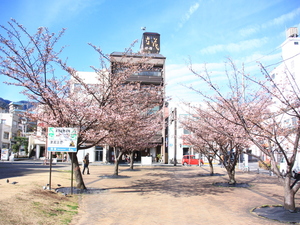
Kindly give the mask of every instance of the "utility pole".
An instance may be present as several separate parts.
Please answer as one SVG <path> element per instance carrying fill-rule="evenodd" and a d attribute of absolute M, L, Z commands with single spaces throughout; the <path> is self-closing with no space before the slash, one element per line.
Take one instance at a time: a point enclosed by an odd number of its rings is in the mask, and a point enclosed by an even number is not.
<path fill-rule="evenodd" d="M 177 155 L 177 108 L 175 108 L 173 112 L 174 124 L 174 166 L 178 165 L 177 164 L 177 159 L 176 161 Z"/>
<path fill-rule="evenodd" d="M 174 108 L 174 110 L 172 110 L 171 116 L 171 120 L 170 124 L 172 124 L 174 121 L 174 156 L 173 163 L 174 161 L 174 166 L 176 166 L 177 162 L 176 157 L 177 159 L 177 108 Z"/>

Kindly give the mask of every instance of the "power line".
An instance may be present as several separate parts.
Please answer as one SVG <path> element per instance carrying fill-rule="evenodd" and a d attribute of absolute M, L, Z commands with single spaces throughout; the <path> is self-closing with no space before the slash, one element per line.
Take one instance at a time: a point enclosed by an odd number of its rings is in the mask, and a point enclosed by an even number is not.
<path fill-rule="evenodd" d="M 291 57 L 280 61 L 266 66 L 263 66 L 266 68 L 271 66 L 276 65 L 291 59 L 299 55 L 300 55 L 300 52 L 295 55 Z"/>
<path fill-rule="evenodd" d="M 245 65 L 250 64 L 254 62 L 256 62 L 267 56 L 268 56 L 272 53 L 278 50 L 281 46 L 278 46 L 278 47 L 268 53 L 267 54 L 260 57 L 256 59 L 249 62 L 245 63 Z"/>
<path fill-rule="evenodd" d="M 255 62 L 256 62 L 267 56 L 268 56 L 274 52 L 280 49 L 281 48 L 282 48 L 289 42 L 286 42 L 282 45 L 280 45 L 265 55 L 264 55 L 260 57 L 255 60 L 253 60 L 249 62 L 245 63 L 245 65 Z M 280 63 L 280 62 L 284 62 L 282 61 L 281 61 L 277 63 L 270 65 L 269 66 L 275 65 Z"/>

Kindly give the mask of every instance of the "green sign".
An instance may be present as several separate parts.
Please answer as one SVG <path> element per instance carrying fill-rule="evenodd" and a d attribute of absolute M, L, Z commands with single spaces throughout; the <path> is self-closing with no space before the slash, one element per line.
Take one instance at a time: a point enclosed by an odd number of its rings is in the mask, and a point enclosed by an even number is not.
<path fill-rule="evenodd" d="M 59 152 L 77 152 L 77 140 L 78 136 L 76 128 L 69 128 L 53 127 L 49 127 L 48 130 L 47 149 L 48 151 Z"/>

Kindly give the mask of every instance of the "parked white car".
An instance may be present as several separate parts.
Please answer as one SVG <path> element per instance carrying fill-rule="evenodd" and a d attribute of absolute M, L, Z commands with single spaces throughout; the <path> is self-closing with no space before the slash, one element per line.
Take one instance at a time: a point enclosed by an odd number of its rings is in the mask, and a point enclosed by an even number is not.
<path fill-rule="evenodd" d="M 297 156 L 296 154 L 296 159 L 293 167 L 292 170 L 295 174 L 292 175 L 296 176 L 294 175 L 296 174 L 300 174 L 300 153 L 298 152 Z M 287 164 L 285 158 L 282 158 L 280 164 L 280 171 L 282 174 L 286 174 L 287 170 Z"/>

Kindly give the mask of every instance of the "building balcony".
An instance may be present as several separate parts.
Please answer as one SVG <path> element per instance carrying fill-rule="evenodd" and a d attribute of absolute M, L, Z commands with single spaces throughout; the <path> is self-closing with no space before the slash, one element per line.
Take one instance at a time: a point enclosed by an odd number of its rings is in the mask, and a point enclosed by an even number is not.
<path fill-rule="evenodd" d="M 127 80 L 127 82 L 141 82 L 143 84 L 150 84 L 159 85 L 163 83 L 163 78 L 160 76 L 156 76 L 140 75 L 131 75 Z"/>

